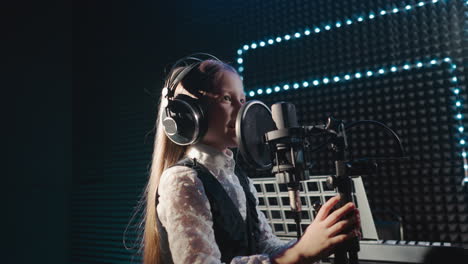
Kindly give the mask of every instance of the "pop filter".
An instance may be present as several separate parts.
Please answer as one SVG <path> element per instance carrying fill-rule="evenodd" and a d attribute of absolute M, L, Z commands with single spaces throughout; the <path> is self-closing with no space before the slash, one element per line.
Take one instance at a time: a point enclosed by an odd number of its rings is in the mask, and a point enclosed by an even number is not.
<path fill-rule="evenodd" d="M 271 110 L 262 102 L 255 99 L 244 104 L 239 111 L 236 121 L 236 134 L 240 151 L 246 162 L 250 165 L 258 170 L 266 170 L 272 167 L 271 153 L 268 145 L 265 141 L 264 136 L 266 133 L 277 129 L 272 117 Z"/>

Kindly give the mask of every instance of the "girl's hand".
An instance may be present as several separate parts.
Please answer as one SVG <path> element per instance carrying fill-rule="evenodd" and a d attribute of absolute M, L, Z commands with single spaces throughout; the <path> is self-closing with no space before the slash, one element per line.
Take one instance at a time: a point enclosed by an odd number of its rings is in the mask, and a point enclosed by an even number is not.
<path fill-rule="evenodd" d="M 360 219 L 359 212 L 353 203 L 348 203 L 330 214 L 330 212 L 340 199 L 340 196 L 335 196 L 325 203 L 321 208 L 313 222 L 308 226 L 304 234 L 294 247 L 297 247 L 297 252 L 299 253 L 301 261 L 311 262 L 319 260 L 330 255 L 335 246 L 345 241 L 354 237 L 361 236 L 360 231 Z M 344 216 L 352 214 L 352 216 L 344 220 L 341 220 Z"/>

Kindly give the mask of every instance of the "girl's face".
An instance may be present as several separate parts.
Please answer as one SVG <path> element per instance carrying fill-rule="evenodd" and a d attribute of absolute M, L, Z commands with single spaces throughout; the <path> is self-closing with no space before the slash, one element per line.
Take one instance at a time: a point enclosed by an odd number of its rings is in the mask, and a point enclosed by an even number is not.
<path fill-rule="evenodd" d="M 208 118 L 208 128 L 204 137 L 202 138 L 201 143 L 214 147 L 222 151 L 229 147 L 237 147 L 238 143 L 236 137 L 235 126 L 237 115 L 239 110 L 246 100 L 244 93 L 242 82 L 237 74 L 229 71 L 225 71 L 219 84 L 213 92 L 214 96 L 208 100 L 212 103 L 209 105 Z"/>

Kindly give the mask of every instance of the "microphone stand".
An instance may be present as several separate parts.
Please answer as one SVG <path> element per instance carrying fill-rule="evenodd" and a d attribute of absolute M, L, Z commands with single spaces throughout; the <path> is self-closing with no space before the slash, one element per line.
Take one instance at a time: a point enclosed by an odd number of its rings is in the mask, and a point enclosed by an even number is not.
<path fill-rule="evenodd" d="M 286 102 L 280 102 L 272 105 L 272 117 L 277 129 L 266 133 L 264 139 L 274 151 L 272 172 L 275 176 L 278 183 L 287 184 L 291 208 L 297 228 L 297 238 L 300 239 L 301 235 L 301 203 L 299 191 L 300 187 L 300 182 L 309 178 L 308 165 L 308 159 L 304 153 L 305 136 L 315 131 L 326 132 L 333 135 L 332 145 L 335 155 L 336 176 L 329 178 L 329 182 L 334 188 L 338 188 L 341 198 L 338 206 L 341 207 L 348 202 L 352 202 L 353 183 L 346 170 L 345 151 L 347 147 L 347 143 L 344 123 L 340 120 L 329 118 L 326 126 L 309 126 L 305 128 L 298 125 L 295 109 L 294 105 Z M 339 245 L 335 252 L 335 263 L 342 264 L 358 264 L 358 260 L 359 242 L 358 238 L 354 238 Z"/>
<path fill-rule="evenodd" d="M 238 114 L 236 125 L 236 133 L 238 138 L 240 151 L 249 161 L 252 165 L 262 170 L 271 168 L 271 172 L 276 178 L 278 184 L 287 184 L 291 208 L 297 228 L 297 239 L 301 237 L 301 228 L 300 224 L 301 218 L 300 182 L 309 179 L 310 160 L 309 153 L 310 144 L 306 138 L 317 135 L 331 135 L 332 139 L 325 142 L 313 149 L 313 153 L 332 142 L 331 146 L 334 152 L 336 175 L 327 179 L 328 184 L 337 189 L 341 197 L 338 208 L 349 202 L 355 202 L 352 195 L 354 186 L 350 175 L 359 175 L 377 167 L 376 163 L 370 164 L 371 159 L 358 160 L 350 162 L 346 160 L 347 141 L 345 130 L 363 123 L 370 123 L 382 127 L 391 133 L 393 137 L 399 144 L 402 157 L 404 153 L 401 141 L 396 133 L 383 124 L 372 120 L 363 120 L 352 123 L 345 126 L 342 121 L 329 118 L 326 125 L 299 126 L 297 119 L 294 105 L 286 102 L 279 102 L 272 105 L 272 111 L 262 102 L 254 100 L 243 105 Z M 335 263 L 342 264 L 358 264 L 359 238 L 355 237 L 338 246 L 335 253 Z M 314 208 L 317 213 L 321 204 L 314 204 Z M 260 120 L 265 121 L 259 124 L 255 123 Z M 254 132 L 253 136 L 248 133 Z"/>
<path fill-rule="evenodd" d="M 326 180 L 330 186 L 337 188 L 341 198 L 337 205 L 337 209 L 349 202 L 355 202 L 352 195 L 354 187 L 352 180 L 347 170 L 346 161 L 346 156 L 345 151 L 347 147 L 347 143 L 344 125 L 341 121 L 333 120 L 330 118 L 327 125 L 328 130 L 332 126 L 336 127 L 338 131 L 332 140 L 332 147 L 334 154 L 336 172 L 336 176 L 331 176 Z M 337 247 L 334 253 L 335 257 L 334 263 L 339 264 L 358 264 L 358 253 L 360 249 L 359 242 L 359 238 L 355 237 L 337 246 Z"/>

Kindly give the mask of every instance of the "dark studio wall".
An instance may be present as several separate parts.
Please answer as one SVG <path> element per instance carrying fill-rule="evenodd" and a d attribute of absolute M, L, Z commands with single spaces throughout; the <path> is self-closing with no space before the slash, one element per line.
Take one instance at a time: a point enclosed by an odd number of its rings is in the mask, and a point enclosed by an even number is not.
<path fill-rule="evenodd" d="M 464 136 L 456 131 L 464 122 L 453 119 L 458 112 L 465 113 L 465 106 L 453 107 L 457 97 L 462 103 L 466 98 L 466 37 L 464 33 L 466 5 L 464 1 L 452 0 L 430 2 L 418 8 L 418 1 L 211 1 L 164 2 L 150 1 L 105 2 L 81 1 L 73 4 L 73 173 L 71 198 L 71 259 L 73 263 L 129 263 L 136 249 L 126 250 L 122 242 L 124 230 L 130 222 L 127 238 L 131 247 L 134 240 L 137 221 L 129 222 L 148 176 L 154 137 L 156 106 L 164 76 L 164 70 L 179 58 L 193 52 L 209 52 L 242 68 L 246 91 L 255 91 L 255 98 L 270 104 L 282 99 L 296 104 L 300 123 L 320 123 L 329 115 L 348 121 L 371 119 L 382 121 L 394 129 L 403 139 L 410 160 L 382 163 L 379 174 L 368 177 L 365 182 L 372 208 L 390 210 L 404 217 L 407 240 L 443 241 L 468 244 L 468 224 L 467 189 L 460 184 L 464 174 L 459 141 Z M 362 129 L 352 143 L 354 157 L 395 155 L 397 151 L 391 141 L 378 131 Z M 330 172 L 329 153 L 317 155 L 313 173 L 324 174 Z M 344 82 L 334 82 L 332 77 L 361 72 L 363 77 Z M 358 22 L 358 16 L 388 9 L 388 14 Z M 266 88 L 280 86 L 282 91 L 266 95 Z M 260 47 L 260 42 L 274 39 L 276 44 Z M 460 91 L 455 97 L 452 79 L 458 77 L 456 86 Z M 324 28 L 337 21 L 344 23 L 341 27 Z M 297 90 L 292 87 L 296 81 L 302 85 Z M 294 34 L 299 31 L 302 39 L 294 39 Z M 352 25 L 345 25 L 347 19 L 354 19 Z M 305 36 L 305 29 L 311 29 L 311 36 Z M 385 68 L 386 74 L 378 74 L 379 68 Z M 411 70 L 404 69 L 404 64 L 411 64 Z M 391 73 L 392 64 L 400 68 Z M 394 7 L 400 8 L 398 13 L 391 13 Z M 286 34 L 293 36 L 290 40 L 283 39 Z M 306 79 L 311 87 L 302 87 Z M 284 90 L 285 84 L 291 84 L 291 89 Z M 320 84 L 313 86 L 313 80 L 320 80 Z M 321 28 L 320 33 L 315 33 L 315 26 Z M 421 68 L 416 65 L 420 61 L 425 63 Z M 450 64 L 442 60 L 451 57 Z M 242 65 L 237 63 L 239 57 L 243 59 Z M 281 43 L 276 42 L 277 37 L 283 38 Z M 408 4 L 412 10 L 403 10 Z M 373 77 L 365 75 L 372 70 Z"/>
<path fill-rule="evenodd" d="M 244 82 L 249 93 L 268 104 L 281 100 L 291 101 L 297 106 L 299 122 L 309 124 L 322 124 L 329 115 L 349 123 L 358 120 L 376 120 L 387 124 L 399 134 L 406 151 L 407 160 L 379 161 L 379 172 L 364 178 L 366 190 L 376 217 L 386 218 L 390 215 L 402 216 L 405 239 L 420 241 L 447 241 L 467 243 L 467 189 L 461 185 L 464 175 L 463 153 L 464 139 L 463 102 L 465 97 L 463 90 L 466 85 L 464 52 L 466 48 L 466 40 L 463 36 L 465 21 L 465 3 L 461 1 L 344 1 L 336 2 L 320 1 L 308 2 L 294 1 L 277 5 L 260 3 L 247 9 L 257 16 L 248 15 L 244 23 L 260 25 L 247 32 L 249 49 L 240 51 L 244 70 Z M 371 126 L 350 130 L 349 139 L 351 148 L 349 153 L 352 158 L 398 156 L 398 148 L 388 135 Z M 331 152 L 323 151 L 312 155 L 315 165 L 311 171 L 313 175 L 326 175 L 334 171 Z M 270 40 L 274 40 L 274 44 L 252 50 L 252 45 Z M 304 34 L 308 28 L 311 36 L 295 37 L 296 32 Z M 325 138 L 319 138 L 311 143 L 319 145 Z M 268 14 L 276 14 L 270 19 L 263 18 Z M 275 36 L 269 32 L 282 32 Z M 274 91 L 267 95 L 268 88 Z M 281 42 L 275 40 L 279 35 Z"/>
<path fill-rule="evenodd" d="M 71 3 L 67 1 L 50 1 L 39 3 L 6 3 L 2 8 L 2 58 L 1 62 L 2 76 L 2 126 L 4 162 L 2 165 L 7 169 L 2 171 L 2 252 L 2 263 L 68 263 L 70 258 L 70 203 L 72 168 L 72 109 L 71 22 Z"/>
<path fill-rule="evenodd" d="M 332 116 L 348 123 L 360 120 L 375 120 L 385 123 L 400 135 L 406 152 L 406 160 L 379 161 L 379 171 L 364 178 L 367 195 L 376 218 L 388 220 L 402 217 L 405 240 L 428 241 L 446 241 L 467 243 L 468 236 L 467 191 L 461 184 L 465 173 L 463 160 L 465 139 L 464 107 L 466 80 L 466 1 L 299 1 L 267 3 L 254 1 L 250 3 L 241 27 L 246 29 L 242 37 L 248 39 L 239 47 L 245 85 L 248 93 L 268 104 L 283 100 L 293 102 L 297 108 L 299 121 L 303 124 L 323 124 L 328 116 Z M 399 156 L 396 142 L 387 134 L 373 126 L 363 126 L 349 131 L 350 158 Z M 325 150 L 313 154 L 314 167 L 310 170 L 313 175 L 326 175 L 334 172 L 331 152 Z M 311 144 L 319 145 L 326 138 L 318 137 Z"/>

